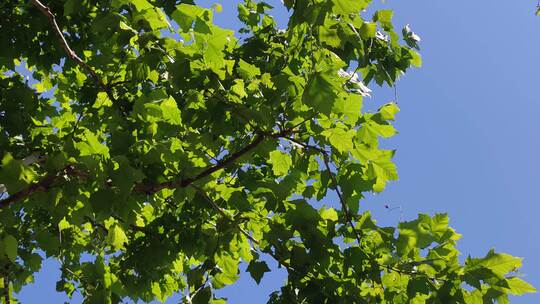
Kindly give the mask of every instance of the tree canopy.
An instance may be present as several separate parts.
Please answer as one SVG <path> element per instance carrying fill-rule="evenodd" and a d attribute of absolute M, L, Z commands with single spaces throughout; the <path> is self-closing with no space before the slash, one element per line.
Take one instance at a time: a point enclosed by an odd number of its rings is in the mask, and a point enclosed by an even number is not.
<path fill-rule="evenodd" d="M 287 282 L 267 300 L 273 303 L 509 303 L 508 296 L 536 291 L 516 273 L 523 260 L 491 250 L 483 257 L 460 261 L 456 243 L 461 236 L 448 226 L 447 214 L 423 215 L 394 227 L 379 227 L 368 212 L 359 212 L 359 205 L 366 193 L 383 191 L 388 182 L 398 179 L 392 151 L 381 148 L 378 142 L 397 133 L 392 124 L 400 108 L 393 101 L 372 112 L 362 111 L 363 98 L 370 94 L 370 84 L 392 86 L 410 67 L 422 65 L 418 49 L 419 37 L 407 26 L 399 31 L 394 28 L 391 10 L 379 10 L 367 17 L 368 0 L 283 0 L 290 15 L 286 29 L 280 29 L 268 11 L 273 7 L 262 1 L 245 0 L 237 9 L 243 28 L 237 33 L 213 24 L 213 15 L 222 9 L 218 4 L 206 9 L 190 1 L 162 0 L 4 0 L 0 5 L 0 122 L 0 285 L 5 303 L 34 277 L 44 258 L 54 258 L 62 264 L 57 290 L 71 296 L 76 291 L 83 295 L 85 303 L 118 303 L 125 299 L 162 302 L 179 291 L 185 303 L 227 303 L 213 292 L 233 283 L 240 277 L 239 265 L 244 262 L 256 283 L 277 265 L 287 271 Z"/>

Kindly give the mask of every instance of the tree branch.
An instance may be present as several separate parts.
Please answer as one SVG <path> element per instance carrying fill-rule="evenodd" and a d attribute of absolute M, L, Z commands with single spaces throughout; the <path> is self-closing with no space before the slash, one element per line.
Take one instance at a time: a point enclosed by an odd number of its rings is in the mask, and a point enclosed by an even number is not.
<path fill-rule="evenodd" d="M 267 138 L 277 138 L 288 135 L 291 131 L 285 130 L 278 133 L 269 133 L 259 132 L 253 141 L 238 151 L 230 155 L 216 164 L 207 168 L 195 176 L 177 181 L 170 181 L 159 184 L 152 185 L 143 183 L 139 183 L 134 186 L 133 192 L 137 193 L 152 194 L 164 189 L 184 188 L 199 180 L 209 176 L 214 173 L 232 164 L 241 157 L 253 150 Z M 0 208 L 8 207 L 16 202 L 21 201 L 29 197 L 36 192 L 45 192 L 56 186 L 55 182 L 65 174 L 73 176 L 86 178 L 86 174 L 80 171 L 73 165 L 69 165 L 57 172 L 53 173 L 47 175 L 38 182 L 24 189 L 12 194 L 8 197 L 0 201 Z"/>
<path fill-rule="evenodd" d="M 57 37 L 61 46 L 69 58 L 74 61 L 78 65 L 89 74 L 98 85 L 103 92 L 105 92 L 111 101 L 116 101 L 115 97 L 110 89 L 104 82 L 94 69 L 93 69 L 77 55 L 69 45 L 58 24 L 54 15 L 51 11 L 49 7 L 45 5 L 38 0 L 31 0 L 31 3 L 43 13 L 48 19 L 53 31 Z"/>
<path fill-rule="evenodd" d="M 335 175 L 331 170 L 330 163 L 330 157 L 329 153 L 325 150 L 317 146 L 306 144 L 293 138 L 287 137 L 282 137 L 289 141 L 306 149 L 310 149 L 315 151 L 321 154 L 326 168 L 330 175 L 332 183 L 335 189 L 342 207 L 347 222 L 353 231 L 355 235 L 357 241 L 360 246 L 362 236 L 361 232 L 356 229 L 349 209 L 338 186 L 337 179 Z M 378 266 L 384 268 L 388 271 L 394 271 L 401 274 L 405 275 L 414 276 L 423 276 L 433 281 L 437 280 L 440 281 L 446 282 L 445 279 L 433 277 L 423 273 L 417 272 L 413 272 L 404 270 L 388 265 L 382 264 L 376 261 L 375 262 Z"/>
<path fill-rule="evenodd" d="M 349 225 L 353 231 L 355 235 L 357 242 L 361 245 L 361 234 L 356 228 L 354 224 L 353 219 L 348 206 L 345 201 L 339 187 L 335 174 L 331 171 L 330 162 L 330 157 L 329 153 L 325 150 L 319 147 L 312 145 L 306 144 L 293 138 L 285 137 L 283 138 L 287 140 L 304 148 L 313 150 L 321 154 L 324 163 L 327 170 L 330 175 L 332 183 L 338 196 L 346 220 Z"/>
<path fill-rule="evenodd" d="M 164 189 L 184 188 L 199 180 L 209 176 L 214 173 L 234 163 L 238 159 L 257 147 L 260 144 L 268 137 L 277 138 L 289 134 L 290 130 L 285 130 L 278 133 L 267 133 L 259 132 L 251 143 L 219 162 L 215 165 L 207 168 L 200 173 L 192 177 L 180 180 L 181 181 L 170 181 L 155 185 L 151 185 L 140 183 L 135 186 L 134 192 L 152 194 Z"/>
<path fill-rule="evenodd" d="M 260 241 L 254 238 L 249 232 L 244 229 L 229 216 L 217 203 L 213 201 L 203 189 L 195 185 L 190 185 L 199 192 L 212 207 L 226 219 L 235 224 L 235 228 L 248 239 L 253 243 L 260 247 Z M 265 251 L 261 250 L 263 252 L 269 255 L 277 262 L 289 272 L 297 275 L 301 277 L 308 277 L 313 280 L 315 284 L 319 285 L 316 280 L 316 276 L 309 272 L 303 274 L 292 266 L 291 264 L 284 259 L 280 257 L 275 253 L 270 250 Z M 269 244 L 277 248 L 278 247 L 271 243 Z"/>
<path fill-rule="evenodd" d="M 68 165 L 61 170 L 57 172 L 47 175 L 38 182 L 33 184 L 26 188 L 12 194 L 11 194 L 6 198 L 0 201 L 0 209 L 6 208 L 13 204 L 17 202 L 25 199 L 37 192 L 43 192 L 47 191 L 55 186 L 55 182 L 59 179 L 65 174 L 72 173 L 76 171 L 74 165 Z"/>

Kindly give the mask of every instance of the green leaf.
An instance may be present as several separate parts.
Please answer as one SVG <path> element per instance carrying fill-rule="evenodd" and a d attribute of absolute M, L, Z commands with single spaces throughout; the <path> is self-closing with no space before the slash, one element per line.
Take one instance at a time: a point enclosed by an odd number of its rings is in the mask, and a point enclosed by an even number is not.
<path fill-rule="evenodd" d="M 64 15 L 67 16 L 71 15 L 76 12 L 77 12 L 77 7 L 78 1 L 76 0 L 69 0 L 64 3 Z"/>
<path fill-rule="evenodd" d="M 109 229 L 107 237 L 107 241 L 109 245 L 111 245 L 112 249 L 116 251 L 121 249 L 124 248 L 124 244 L 128 242 L 127 236 L 121 226 L 114 224 Z"/>
<path fill-rule="evenodd" d="M 65 217 L 58 223 L 58 228 L 60 232 L 71 227 L 71 224 L 67 221 Z"/>
<path fill-rule="evenodd" d="M 344 153 L 352 151 L 354 148 L 353 143 L 353 139 L 356 134 L 355 130 L 347 130 L 337 127 L 335 128 L 326 130 L 322 132 L 322 135 L 328 138 L 330 144 L 340 152 Z"/>
<path fill-rule="evenodd" d="M 212 71 L 222 78 L 224 77 L 225 60 L 223 51 L 228 43 L 234 42 L 234 31 L 218 28 L 220 27 L 213 26 L 211 30 L 211 34 L 207 36 L 204 46 L 203 57 L 205 61 L 209 66 Z"/>
<path fill-rule="evenodd" d="M 85 136 L 85 140 L 80 142 L 75 143 L 76 149 L 80 152 L 80 156 L 100 155 L 106 158 L 110 157 L 109 156 L 109 148 L 105 144 L 101 143 L 96 135 L 89 130 L 85 130 L 84 134 Z"/>
<path fill-rule="evenodd" d="M 277 150 L 270 152 L 270 157 L 268 162 L 272 165 L 272 168 L 274 175 L 278 176 L 282 176 L 287 174 L 292 164 L 292 159 L 290 155 Z"/>
<path fill-rule="evenodd" d="M 333 11 L 338 14 L 349 14 L 354 13 L 358 14 L 367 7 L 367 6 L 369 2 L 365 0 L 332 0 L 332 1 L 334 5 Z"/>
<path fill-rule="evenodd" d="M 103 92 L 99 92 L 97 96 L 96 100 L 92 107 L 95 108 L 109 107 L 112 106 L 112 102 L 109 98 L 107 94 Z"/>
<path fill-rule="evenodd" d="M 18 243 L 16 239 L 11 235 L 8 234 L 4 236 L 3 241 L 3 247 L 5 255 L 13 262 L 15 262 L 18 254 Z"/>
<path fill-rule="evenodd" d="M 395 115 L 399 112 L 399 108 L 398 108 L 397 104 L 393 103 L 388 103 L 380 108 L 379 111 L 383 119 L 388 120 L 393 120 L 395 119 Z"/>
<path fill-rule="evenodd" d="M 147 23 L 152 30 L 156 31 L 165 28 L 171 28 L 171 26 L 167 20 L 166 16 L 164 15 L 162 11 L 156 8 L 150 8 L 152 9 L 147 9 L 139 13 L 134 19 L 135 22 L 142 20 Z M 141 69 L 145 69 L 137 72 L 142 74 L 138 77 L 145 76 L 145 78 L 141 78 L 143 81 L 147 76 L 149 72 L 145 66 L 139 68 Z"/>
<path fill-rule="evenodd" d="M 115 163 L 116 161 L 115 169 L 110 172 L 110 177 L 112 185 L 119 188 L 121 194 L 127 194 L 131 191 L 133 186 L 144 178 L 144 174 L 139 170 L 132 167 L 130 163 L 128 158 L 123 155 L 119 156 L 114 158 Z M 146 205 L 142 210 L 145 211 L 150 209 L 153 207 L 150 205 Z"/>
<path fill-rule="evenodd" d="M 123 5 L 128 5 L 130 4 L 134 6 L 137 11 L 141 11 L 152 8 L 154 7 L 146 0 L 113 0 L 112 3 L 113 7 L 119 7 Z"/>
<path fill-rule="evenodd" d="M 42 259 L 40 255 L 36 253 L 32 253 L 28 258 L 25 258 L 25 263 L 29 266 L 31 271 L 36 272 L 40 270 L 41 268 L 42 263 Z"/>
<path fill-rule="evenodd" d="M 362 96 L 357 94 L 347 94 L 337 99 L 333 106 L 332 112 L 337 113 L 344 114 L 347 118 L 347 124 L 354 125 L 357 121 L 361 113 L 362 101 Z"/>
<path fill-rule="evenodd" d="M 334 90 L 340 86 L 339 79 L 337 79 L 337 72 L 331 71 L 319 72 L 312 75 L 306 86 L 302 99 L 304 103 L 312 107 L 316 111 L 325 114 L 329 114 L 338 95 Z"/>
<path fill-rule="evenodd" d="M 151 284 L 151 291 L 153 295 L 158 301 L 163 302 L 166 300 L 166 297 L 163 297 L 162 294 L 161 288 L 159 283 L 155 282 Z"/>
<path fill-rule="evenodd" d="M 216 256 L 216 261 L 221 271 L 221 273 L 215 275 L 213 281 L 213 286 L 216 288 L 220 288 L 225 285 L 230 285 L 236 282 L 239 278 L 238 271 L 238 266 L 239 260 L 231 256 L 231 255 L 227 253 L 220 256 Z"/>
<path fill-rule="evenodd" d="M 422 65 L 422 59 L 421 55 L 416 52 L 411 50 L 412 59 L 411 60 L 411 64 L 415 67 L 421 67 Z"/>
<path fill-rule="evenodd" d="M 18 160 L 14 159 L 11 153 L 5 153 L 2 159 L 2 166 L 0 170 L 0 184 L 3 184 L 9 193 L 14 193 L 22 189 L 33 182 L 37 178 L 37 174 L 31 166 L 26 166 L 22 160 Z"/>
<path fill-rule="evenodd" d="M 211 300 L 212 296 L 211 288 L 208 286 L 206 287 L 205 287 L 196 293 L 191 300 L 192 304 L 209 304 Z"/>
<path fill-rule="evenodd" d="M 334 221 L 334 222 L 338 221 L 338 215 L 336 211 L 332 208 L 327 209 L 323 208 L 322 210 L 321 208 L 320 214 L 321 218 L 325 220 Z"/>
<path fill-rule="evenodd" d="M 521 279 L 517 277 L 511 277 L 506 279 L 506 281 L 509 287 L 509 292 L 514 295 L 522 295 L 528 293 L 534 293 L 538 291 L 533 287 L 533 286 Z"/>
<path fill-rule="evenodd" d="M 231 86 L 231 92 L 238 96 L 239 98 L 243 98 L 247 97 L 247 94 L 244 87 L 244 83 L 243 80 L 239 79 L 237 79 L 236 81 L 235 79 L 233 86 Z"/>
<path fill-rule="evenodd" d="M 466 269 L 470 270 L 472 269 L 476 269 L 480 267 L 488 269 L 492 271 L 499 276 L 503 276 L 507 274 L 516 270 L 522 266 L 522 258 L 515 257 L 508 254 L 501 253 L 497 253 L 496 254 L 494 250 L 490 250 L 488 254 L 484 258 L 476 259 L 471 259 L 467 261 L 466 265 Z"/>
<path fill-rule="evenodd" d="M 180 125 L 182 124 L 181 117 L 181 113 L 174 98 L 172 97 L 168 97 L 170 98 L 165 99 L 160 105 L 163 115 L 164 120 L 171 124 L 176 125 Z"/>
<path fill-rule="evenodd" d="M 366 39 L 375 38 L 377 30 L 377 26 L 376 23 L 370 22 L 364 22 L 360 28 L 359 33 L 362 38 Z"/>
<path fill-rule="evenodd" d="M 218 13 L 222 11 L 222 5 L 218 3 L 214 3 L 213 5 L 212 3 L 212 9 L 216 12 Z"/>
<path fill-rule="evenodd" d="M 380 10 L 375 13 L 374 17 L 374 21 L 377 21 L 381 23 L 382 27 L 386 30 L 391 30 L 393 27 L 392 23 L 393 11 L 389 10 Z"/>
<path fill-rule="evenodd" d="M 244 80 L 248 80 L 252 79 L 261 74 L 261 72 L 259 68 L 253 65 L 248 63 L 244 60 L 240 59 L 238 63 L 237 71 Z"/>
<path fill-rule="evenodd" d="M 197 17 L 201 16 L 204 13 L 205 9 L 195 5 L 191 5 L 183 3 L 177 6 L 176 5 L 176 10 L 172 13 L 171 17 L 178 23 L 183 31 L 188 31 L 192 26 Z"/>
<path fill-rule="evenodd" d="M 358 130 L 356 134 L 357 139 L 375 149 L 378 145 L 378 135 L 384 138 L 388 138 L 394 136 L 397 132 L 392 125 L 384 124 L 380 124 L 375 121 L 371 120 L 367 120 Z"/>
<path fill-rule="evenodd" d="M 130 64 L 130 68 L 131 76 L 132 80 L 136 82 L 141 82 L 146 80 L 150 70 L 149 66 L 142 62 L 134 61 Z"/>
<path fill-rule="evenodd" d="M 266 262 L 262 261 L 258 261 L 252 260 L 249 264 L 247 268 L 247 270 L 258 285 L 260 282 L 265 273 L 271 271 Z"/>

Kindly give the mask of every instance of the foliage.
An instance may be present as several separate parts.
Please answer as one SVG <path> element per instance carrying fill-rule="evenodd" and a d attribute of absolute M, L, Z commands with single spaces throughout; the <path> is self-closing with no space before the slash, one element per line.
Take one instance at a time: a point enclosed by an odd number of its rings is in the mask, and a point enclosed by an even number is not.
<path fill-rule="evenodd" d="M 1 288 L 18 290 L 32 281 L 45 255 L 60 260 L 62 273 L 56 289 L 71 296 L 77 289 L 88 303 L 118 303 L 126 297 L 141 301 L 163 300 L 180 290 L 186 303 L 226 303 L 213 292 L 239 279 L 239 263 L 248 263 L 247 270 L 257 283 L 271 268 L 263 257 L 272 258 L 289 273 L 285 285 L 270 296 L 270 303 L 507 303 L 509 294 L 522 295 L 535 289 L 514 273 L 521 265 L 521 259 L 491 251 L 484 258 L 469 258 L 460 265 L 456 243 L 460 236 L 449 226 L 446 214 L 424 215 L 396 227 L 378 227 L 369 213 L 359 213 L 359 202 L 366 193 L 383 191 L 387 182 L 398 179 L 392 151 L 379 148 L 379 140 L 396 134 L 392 123 L 399 109 L 395 103 L 388 103 L 373 113 L 361 112 L 363 98 L 371 93 L 365 84 L 392 85 L 408 68 L 422 64 L 416 49 L 420 38 L 407 26 L 400 35 L 394 31 L 391 10 L 376 11 L 371 19 L 359 14 L 369 5 L 369 0 L 284 0 L 291 15 L 286 29 L 279 30 L 267 3 L 248 0 L 238 6 L 238 18 L 244 25 L 239 34 L 212 24 L 213 14 L 221 10 L 218 4 L 207 10 L 190 1 L 156 0 L 73 0 L 41 1 L 5 0 L 1 5 L 0 42 L 8 47 L 0 48 L 0 150 L 2 162 L 0 178 L 4 199 L 0 201 L 0 250 Z M 313 203 L 324 198 L 332 207 L 315 208 Z"/>

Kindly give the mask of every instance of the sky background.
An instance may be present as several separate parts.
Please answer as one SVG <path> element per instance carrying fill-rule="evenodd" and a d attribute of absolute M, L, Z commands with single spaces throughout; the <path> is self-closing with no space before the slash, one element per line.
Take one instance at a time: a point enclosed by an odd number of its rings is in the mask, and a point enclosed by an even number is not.
<path fill-rule="evenodd" d="M 398 116 L 396 125 L 400 133 L 385 143 L 385 147 L 397 149 L 396 160 L 401 180 L 390 184 L 382 194 L 368 196 L 362 203 L 364 210 L 370 210 L 381 225 L 396 225 L 399 219 L 412 220 L 420 213 L 448 212 L 452 225 L 463 236 L 458 245 L 464 259 L 467 255 L 482 256 L 491 248 L 525 258 L 521 272 L 525 279 L 540 288 L 540 209 L 538 192 L 540 188 L 539 132 L 540 48 L 540 17 L 534 17 L 536 1 L 486 0 L 466 1 L 410 0 L 404 1 L 388 0 L 384 3 L 376 0 L 364 17 L 370 16 L 374 8 L 390 8 L 396 11 L 394 21 L 398 29 L 409 23 L 414 31 L 422 37 L 420 45 L 424 63 L 423 68 L 410 70 L 397 84 L 398 102 L 402 110 Z M 267 274 L 258 287 L 245 271 L 236 285 L 228 287 L 218 293 L 229 298 L 229 303 L 265 304 L 269 294 L 281 286 L 285 278 L 283 270 Z M 47 261 L 36 278 L 35 284 L 26 286 L 18 296 L 22 303 L 61 303 L 68 298 L 55 292 L 55 283 L 59 276 L 58 265 L 52 261 Z M 201 5 L 209 7 L 213 2 L 221 2 L 224 11 L 216 15 L 216 23 L 226 28 L 239 28 L 236 19 L 236 1 L 199 1 Z M 394 99 L 393 89 L 370 86 L 375 91 L 372 98 L 363 100 L 367 109 L 373 109 Z M 518 304 L 540 304 L 540 293 L 513 298 L 511 302 Z M 274 14 L 284 27 L 287 15 L 279 0 L 266 1 L 275 6 Z M 167 303 L 178 303 L 179 297 L 174 297 Z M 383 207 L 387 204 L 397 209 L 389 211 Z M 82 300 L 76 296 L 71 302 L 76 304 Z"/>

